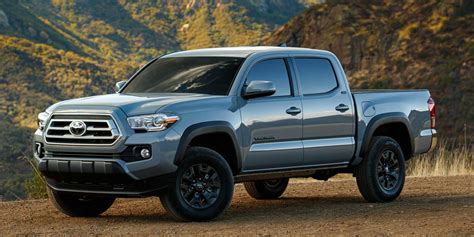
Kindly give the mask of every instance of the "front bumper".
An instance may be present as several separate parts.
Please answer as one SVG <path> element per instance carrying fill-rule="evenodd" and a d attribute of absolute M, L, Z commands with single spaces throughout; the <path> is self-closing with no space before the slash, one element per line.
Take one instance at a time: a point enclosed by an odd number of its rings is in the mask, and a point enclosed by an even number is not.
<path fill-rule="evenodd" d="M 67 159 L 58 159 L 44 158 L 39 161 L 38 169 L 46 178 L 48 186 L 54 190 L 58 191 L 76 193 L 89 193 L 107 195 L 134 197 L 150 196 L 159 194 L 162 190 L 166 189 L 168 184 L 174 179 L 174 173 L 170 173 L 149 178 L 143 179 L 139 179 L 129 172 L 126 168 L 127 166 L 120 161 L 108 160 L 97 160 L 91 159 L 87 160 Z"/>
<path fill-rule="evenodd" d="M 107 146 L 93 145 L 89 146 L 68 144 L 52 144 L 45 142 L 43 131 L 37 130 L 34 135 L 34 141 L 35 151 L 39 144 L 42 149 L 43 155 L 35 153 L 34 157 L 40 171 L 47 177 L 48 185 L 54 190 L 72 192 L 85 193 L 108 194 L 130 196 L 144 196 L 157 192 L 167 186 L 166 178 L 172 175 L 177 169 L 174 160 L 180 137 L 172 128 L 159 132 L 137 133 L 125 125 L 127 116 L 119 110 L 109 110 L 109 114 L 114 117 L 120 127 L 121 135 L 120 139 L 112 145 Z M 129 154 L 130 147 L 146 146 L 152 149 L 151 158 L 138 160 L 127 160 L 125 154 Z M 88 111 L 93 115 L 95 111 Z M 77 113 L 77 110 L 70 114 Z"/>

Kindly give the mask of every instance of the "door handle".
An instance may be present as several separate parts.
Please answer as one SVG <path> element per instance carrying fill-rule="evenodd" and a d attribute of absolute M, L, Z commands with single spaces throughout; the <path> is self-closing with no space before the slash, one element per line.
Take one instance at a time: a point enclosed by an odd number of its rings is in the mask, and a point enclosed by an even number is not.
<path fill-rule="evenodd" d="M 335 110 L 342 112 L 346 112 L 345 111 L 349 110 L 349 106 L 344 104 L 339 104 L 339 105 L 335 107 Z"/>
<path fill-rule="evenodd" d="M 301 113 L 301 109 L 293 106 L 289 108 L 286 111 L 286 113 L 292 115 L 296 115 L 300 113 Z"/>

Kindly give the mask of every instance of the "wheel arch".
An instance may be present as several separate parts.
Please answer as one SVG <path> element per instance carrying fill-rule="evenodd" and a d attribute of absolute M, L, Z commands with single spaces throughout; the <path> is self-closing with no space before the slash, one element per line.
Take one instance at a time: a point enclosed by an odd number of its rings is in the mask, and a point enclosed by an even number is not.
<path fill-rule="evenodd" d="M 409 119 L 403 113 L 399 112 L 395 112 L 391 113 L 381 114 L 374 117 L 369 123 L 364 134 L 361 148 L 359 156 L 364 157 L 370 148 L 370 144 L 374 136 L 387 136 L 392 138 L 397 141 L 401 147 L 403 151 L 406 160 L 410 159 L 414 151 L 415 145 L 411 127 Z M 408 140 L 405 139 L 408 137 Z"/>
<path fill-rule="evenodd" d="M 209 122 L 205 122 L 192 125 L 185 129 L 181 137 L 175 157 L 174 164 L 178 165 L 183 161 L 187 148 L 193 145 L 206 147 L 214 150 L 223 156 L 226 160 L 231 168 L 234 175 L 240 171 L 242 166 L 241 159 L 241 153 L 236 133 L 234 129 L 230 123 L 223 121 L 211 121 Z M 211 142 L 213 143 L 205 142 L 209 139 L 211 139 L 218 142 Z"/>

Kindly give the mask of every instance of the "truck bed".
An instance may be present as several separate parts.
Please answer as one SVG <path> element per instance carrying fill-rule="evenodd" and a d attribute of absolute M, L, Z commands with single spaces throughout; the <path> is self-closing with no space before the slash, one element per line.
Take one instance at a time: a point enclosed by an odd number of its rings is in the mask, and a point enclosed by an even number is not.
<path fill-rule="evenodd" d="M 364 145 L 365 137 L 375 122 L 385 117 L 396 122 L 403 123 L 408 126 L 412 140 L 411 145 L 413 154 L 418 154 L 426 152 L 430 149 L 433 136 L 435 135 L 431 128 L 429 111 L 427 103 L 430 97 L 429 91 L 424 89 L 417 89 L 413 90 L 355 90 L 351 92 L 353 97 L 357 113 L 357 126 L 356 139 L 357 143 L 356 158 L 360 155 L 361 149 Z"/>

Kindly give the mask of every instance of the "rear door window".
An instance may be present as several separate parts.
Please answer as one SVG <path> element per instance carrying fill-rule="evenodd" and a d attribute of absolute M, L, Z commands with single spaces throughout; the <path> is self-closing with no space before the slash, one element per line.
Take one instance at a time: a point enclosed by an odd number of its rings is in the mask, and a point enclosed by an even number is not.
<path fill-rule="evenodd" d="M 320 58 L 295 58 L 296 69 L 297 68 L 302 89 L 303 95 L 318 94 L 325 93 L 333 90 L 338 86 L 336 77 L 332 66 L 329 60 Z"/>

